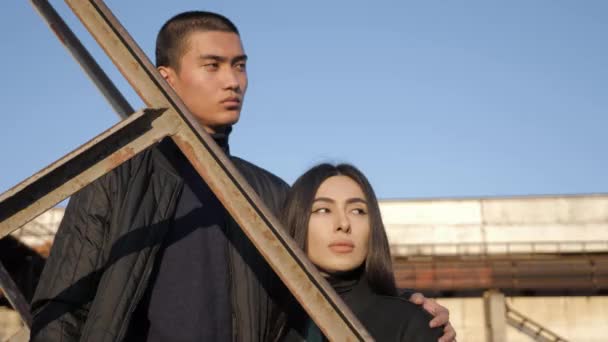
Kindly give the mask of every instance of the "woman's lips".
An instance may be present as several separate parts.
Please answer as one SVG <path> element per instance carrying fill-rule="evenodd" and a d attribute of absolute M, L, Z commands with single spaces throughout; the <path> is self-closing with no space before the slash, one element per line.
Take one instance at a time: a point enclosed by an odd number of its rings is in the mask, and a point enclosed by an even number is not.
<path fill-rule="evenodd" d="M 329 249 L 336 253 L 341 253 L 339 254 L 345 253 L 349 253 L 353 251 L 355 246 L 352 242 L 346 241 L 342 241 L 338 242 L 334 242 L 330 244 L 329 245 Z"/>

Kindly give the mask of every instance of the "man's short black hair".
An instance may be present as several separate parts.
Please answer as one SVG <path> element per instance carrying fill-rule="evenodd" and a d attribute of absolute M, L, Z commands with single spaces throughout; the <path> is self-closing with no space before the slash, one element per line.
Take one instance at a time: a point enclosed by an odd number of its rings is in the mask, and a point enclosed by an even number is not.
<path fill-rule="evenodd" d="M 217 13 L 202 11 L 189 11 L 178 14 L 167 21 L 160 30 L 157 36 L 156 45 L 156 67 L 160 66 L 171 67 L 175 69 L 179 69 L 179 61 L 185 52 L 189 35 L 193 32 L 208 31 L 214 31 L 231 32 L 239 35 L 237 27 L 227 18 Z"/>

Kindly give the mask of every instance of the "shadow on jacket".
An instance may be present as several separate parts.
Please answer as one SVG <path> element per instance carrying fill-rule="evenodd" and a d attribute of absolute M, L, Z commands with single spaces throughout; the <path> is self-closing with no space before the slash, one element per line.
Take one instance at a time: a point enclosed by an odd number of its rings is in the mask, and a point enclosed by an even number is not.
<path fill-rule="evenodd" d="M 183 182 L 171 162 L 173 156 L 180 152 L 171 140 L 166 139 L 160 144 L 141 153 L 83 189 L 71 198 L 32 302 L 33 324 L 32 341 L 121 341 L 124 337 L 132 314 L 147 286 L 156 255 L 170 226 L 180 221 L 173 222 L 173 215 Z M 228 255 L 231 284 L 234 341 L 265 341 L 271 339 L 272 321 L 276 311 L 276 299 L 271 296 L 279 280 L 233 219 L 229 217 L 226 230 L 229 242 Z M 276 215 L 280 209 L 289 186 L 276 176 L 242 159 L 231 157 L 233 163 L 271 211 Z"/>

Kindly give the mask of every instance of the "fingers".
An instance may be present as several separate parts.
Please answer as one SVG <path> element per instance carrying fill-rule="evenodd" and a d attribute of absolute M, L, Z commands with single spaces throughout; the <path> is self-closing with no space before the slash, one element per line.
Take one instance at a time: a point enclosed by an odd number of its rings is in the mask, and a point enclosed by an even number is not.
<path fill-rule="evenodd" d="M 425 297 L 420 293 L 414 293 L 410 298 L 410 302 L 418 305 L 422 305 L 425 310 L 435 317 L 433 317 L 429 324 L 431 328 L 439 327 L 440 326 L 444 326 L 444 333 L 438 342 L 455 342 L 456 333 L 449 321 L 449 310 L 446 308 L 438 304 L 434 299 L 430 299 Z"/>
<path fill-rule="evenodd" d="M 413 303 L 418 305 L 422 305 L 425 301 L 425 299 L 426 299 L 424 295 L 420 293 L 415 293 L 413 294 L 412 294 L 409 300 Z"/>
<path fill-rule="evenodd" d="M 444 335 L 437 341 L 442 342 L 456 342 L 456 334 L 455 330 L 449 322 L 445 325 L 444 330 L 443 329 Z"/>
<path fill-rule="evenodd" d="M 445 325 L 449 323 L 449 313 L 446 309 L 441 307 L 436 307 L 438 308 L 434 308 L 434 312 L 429 311 L 430 313 L 434 315 L 433 319 L 431 320 L 429 326 L 432 328 Z"/>

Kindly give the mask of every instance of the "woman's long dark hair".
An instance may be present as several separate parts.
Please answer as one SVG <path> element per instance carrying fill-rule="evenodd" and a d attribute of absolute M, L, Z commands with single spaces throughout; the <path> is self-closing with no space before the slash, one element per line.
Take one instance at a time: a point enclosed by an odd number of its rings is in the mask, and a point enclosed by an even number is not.
<path fill-rule="evenodd" d="M 285 227 L 301 249 L 306 250 L 308 226 L 316 193 L 323 182 L 333 176 L 347 176 L 357 183 L 361 188 L 368 203 L 368 214 L 370 226 L 370 237 L 368 247 L 368 253 L 363 270 L 363 274 L 373 292 L 378 294 L 396 296 L 397 292 L 395 284 L 388 241 L 380 213 L 378 202 L 374 192 L 367 178 L 354 166 L 347 164 L 334 165 L 325 163 L 314 167 L 298 178 L 293 185 L 286 200 L 281 218 Z M 288 326 L 295 327 L 305 323 L 307 315 L 286 287 L 282 286 L 278 291 L 282 300 L 278 303 L 281 308 L 272 313 L 274 323 L 270 335 L 272 341 L 280 341 L 287 331 Z"/>
<path fill-rule="evenodd" d="M 285 208 L 283 212 L 283 223 L 290 234 L 302 249 L 306 250 L 308 227 L 316 192 L 324 181 L 333 176 L 345 176 L 350 178 L 360 186 L 368 203 L 368 214 L 370 226 L 370 236 L 367 256 L 364 269 L 364 276 L 367 280 L 371 289 L 376 293 L 382 295 L 397 295 L 393 272 L 388 240 L 382 220 L 377 199 L 369 182 L 362 172 L 352 165 L 346 164 L 334 165 L 325 163 L 314 167 L 298 178 L 292 187 L 285 204 Z"/>

